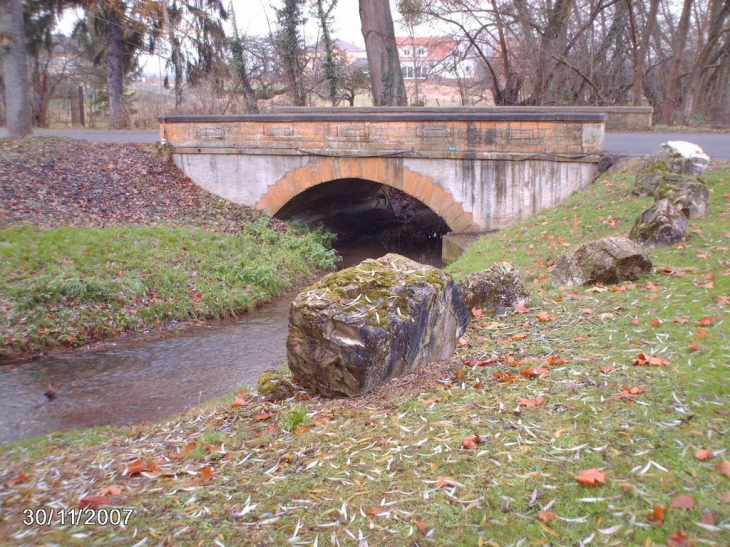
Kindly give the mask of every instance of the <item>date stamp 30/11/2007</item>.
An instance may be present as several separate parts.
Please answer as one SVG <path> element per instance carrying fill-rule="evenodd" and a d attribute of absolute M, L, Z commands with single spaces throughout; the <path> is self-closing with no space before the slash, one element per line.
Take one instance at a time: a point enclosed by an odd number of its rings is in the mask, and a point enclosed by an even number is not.
<path fill-rule="evenodd" d="M 46 508 L 26 509 L 22 511 L 23 516 L 22 525 L 28 526 L 126 526 L 131 516 L 134 512 L 134 508 L 99 507 L 95 509 L 90 508 L 76 509 Z"/>

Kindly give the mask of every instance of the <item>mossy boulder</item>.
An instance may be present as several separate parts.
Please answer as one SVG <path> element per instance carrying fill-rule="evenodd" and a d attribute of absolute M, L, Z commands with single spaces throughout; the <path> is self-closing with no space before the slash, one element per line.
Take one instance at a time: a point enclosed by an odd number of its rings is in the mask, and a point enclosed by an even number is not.
<path fill-rule="evenodd" d="M 667 199 L 661 199 L 648 209 L 644 211 L 636 221 L 629 235 L 630 239 L 645 247 L 652 247 L 675 244 L 684 240 L 688 221 L 682 211 Z"/>
<path fill-rule="evenodd" d="M 457 283 L 458 288 L 466 304 L 469 309 L 477 308 L 490 315 L 502 315 L 519 304 L 526 305 L 530 299 L 530 294 L 521 279 L 517 270 L 510 264 L 506 262 L 494 263 L 490 268 L 466 276 Z"/>
<path fill-rule="evenodd" d="M 330 274 L 299 294 L 291 304 L 287 345 L 288 365 L 303 387 L 328 397 L 350 397 L 363 394 L 395 377 L 403 376 L 428 363 L 445 359 L 452 355 L 458 339 L 468 325 L 468 310 L 451 277 L 442 271 L 395 254 L 389 254 L 376 260 L 367 260 L 354 267 Z"/>
<path fill-rule="evenodd" d="M 689 219 L 701 218 L 706 215 L 709 204 L 709 189 L 705 183 L 697 177 L 690 176 L 678 184 L 668 180 L 657 189 L 655 196 L 657 200 L 667 199 Z"/>
<path fill-rule="evenodd" d="M 649 161 L 654 163 L 661 162 L 666 165 L 671 171 L 681 174 L 687 174 L 695 176 L 702 176 L 706 171 L 710 162 L 710 158 L 706 155 L 701 147 L 693 143 L 685 141 L 668 141 L 667 143 L 663 143 L 651 157 Z"/>
<path fill-rule="evenodd" d="M 637 243 L 624 237 L 607 237 L 602 239 L 589 242 L 560 258 L 551 272 L 551 280 L 555 285 L 569 287 L 599 283 L 608 284 L 615 284 L 627 280 L 636 280 L 642 275 L 650 273 L 652 269 L 652 262 Z"/>

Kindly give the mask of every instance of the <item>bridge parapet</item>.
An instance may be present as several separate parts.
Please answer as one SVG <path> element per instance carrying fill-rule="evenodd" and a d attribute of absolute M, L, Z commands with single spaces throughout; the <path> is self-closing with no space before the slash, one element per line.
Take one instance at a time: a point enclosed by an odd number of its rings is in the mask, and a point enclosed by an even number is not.
<path fill-rule="evenodd" d="M 160 118 L 161 138 L 178 153 L 197 152 L 239 154 L 315 155 L 358 157 L 390 155 L 409 157 L 493 159 L 506 155 L 513 156 L 536 155 L 581 157 L 601 154 L 604 143 L 605 114 L 562 112 L 534 113 L 426 112 L 382 111 L 374 108 L 372 112 L 312 112 L 304 111 L 273 114 L 230 116 L 167 116 Z"/>

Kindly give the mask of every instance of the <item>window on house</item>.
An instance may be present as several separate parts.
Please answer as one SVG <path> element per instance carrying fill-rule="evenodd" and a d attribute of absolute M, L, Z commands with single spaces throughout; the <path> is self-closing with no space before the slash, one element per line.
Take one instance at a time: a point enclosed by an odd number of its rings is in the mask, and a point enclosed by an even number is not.
<path fill-rule="evenodd" d="M 412 51 L 410 47 L 406 47 L 405 49 L 404 47 L 404 55 L 411 55 L 412 53 Z"/>
<path fill-rule="evenodd" d="M 421 46 L 417 48 L 417 55 L 421 57 L 425 57 L 427 54 L 427 50 L 425 47 Z"/>
<path fill-rule="evenodd" d="M 413 78 L 414 71 L 412 66 L 402 65 L 401 69 L 403 78 Z"/>
<path fill-rule="evenodd" d="M 415 77 L 417 78 L 426 79 L 428 75 L 428 67 L 422 66 L 420 66 L 415 68 Z"/>

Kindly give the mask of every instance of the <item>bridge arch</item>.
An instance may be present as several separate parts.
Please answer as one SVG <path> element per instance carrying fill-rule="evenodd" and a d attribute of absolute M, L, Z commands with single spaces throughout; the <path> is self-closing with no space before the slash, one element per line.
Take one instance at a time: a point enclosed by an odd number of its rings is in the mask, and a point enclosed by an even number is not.
<path fill-rule="evenodd" d="M 464 210 L 461 204 L 454 199 L 451 193 L 445 190 L 431 179 L 403 165 L 402 158 L 319 158 L 309 163 L 289 172 L 267 190 L 256 205 L 256 209 L 261 210 L 273 216 L 292 199 L 303 192 L 317 185 L 341 179 L 363 179 L 393 187 L 417 199 L 442 218 L 454 233 L 474 232 L 472 214 Z"/>

